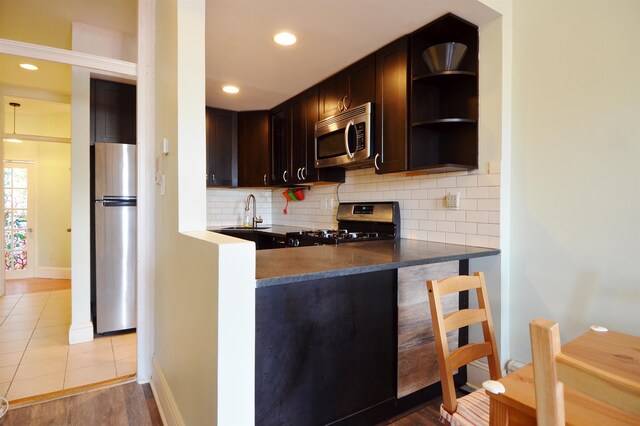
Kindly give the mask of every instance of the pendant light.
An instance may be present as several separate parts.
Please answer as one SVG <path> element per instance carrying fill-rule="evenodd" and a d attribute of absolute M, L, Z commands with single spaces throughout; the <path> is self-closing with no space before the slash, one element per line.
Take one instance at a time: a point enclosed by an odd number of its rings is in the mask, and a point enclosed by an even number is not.
<path fill-rule="evenodd" d="M 13 127 L 13 135 L 16 135 L 16 108 L 22 106 L 18 103 L 14 102 L 10 102 L 9 105 L 14 108 Z M 21 140 L 14 137 L 15 138 L 10 138 L 4 139 L 4 141 L 12 143 L 22 143 L 22 141 Z"/>

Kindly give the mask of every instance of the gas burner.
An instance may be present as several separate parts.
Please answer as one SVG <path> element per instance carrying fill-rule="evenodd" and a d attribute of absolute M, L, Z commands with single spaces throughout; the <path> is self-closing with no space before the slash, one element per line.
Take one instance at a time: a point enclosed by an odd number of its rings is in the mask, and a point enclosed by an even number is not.
<path fill-rule="evenodd" d="M 291 247 L 307 246 L 367 241 L 387 240 L 399 238 L 400 225 L 399 206 L 397 202 L 372 202 L 368 203 L 341 203 L 338 207 L 338 212 L 336 217 L 338 221 L 338 229 L 323 229 L 308 231 L 300 231 L 287 234 L 287 244 Z"/>

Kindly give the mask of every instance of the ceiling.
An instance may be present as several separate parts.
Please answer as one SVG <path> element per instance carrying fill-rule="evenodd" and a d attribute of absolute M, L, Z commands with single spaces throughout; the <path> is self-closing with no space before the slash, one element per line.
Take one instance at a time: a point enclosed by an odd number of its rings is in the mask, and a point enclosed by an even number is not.
<path fill-rule="evenodd" d="M 474 0 L 237 0 L 207 0 L 206 21 L 206 105 L 236 110 L 269 109 L 403 35 L 411 32 L 445 13 L 450 12 L 479 25 L 499 16 L 496 12 Z M 299 38 L 296 45 L 285 47 L 273 43 L 273 35 L 284 30 L 292 32 Z M 237 95 L 224 94 L 221 90 L 224 84 L 233 84 L 241 88 Z"/>
<path fill-rule="evenodd" d="M 451 12 L 479 25 L 498 17 L 497 12 L 474 0 L 206 0 L 206 103 L 210 106 L 238 110 L 269 109 L 397 38 L 414 30 L 447 12 Z M 66 48 L 70 48 L 71 22 L 79 22 L 136 35 L 135 0 L 0 0 L 0 37 Z M 0 54 L 0 84 L 19 89 L 20 97 L 27 93 L 56 94 L 58 99 L 70 96 L 70 73 L 67 67 L 43 62 L 37 76 L 15 68 L 20 59 Z M 298 43 L 288 47 L 277 46 L 273 41 L 273 35 L 283 30 L 292 31 L 298 38 Z M 220 90 L 224 84 L 235 84 L 241 89 L 237 95 L 227 95 Z"/>

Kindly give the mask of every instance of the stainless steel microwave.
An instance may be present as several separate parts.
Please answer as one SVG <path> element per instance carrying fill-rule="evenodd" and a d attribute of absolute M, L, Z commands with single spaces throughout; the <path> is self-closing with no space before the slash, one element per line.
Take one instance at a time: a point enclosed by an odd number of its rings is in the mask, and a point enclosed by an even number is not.
<path fill-rule="evenodd" d="M 350 168 L 368 167 L 373 165 L 373 146 L 372 127 L 373 106 L 371 102 L 352 108 L 320 121 L 315 126 L 315 162 L 316 168 L 339 166 Z"/>

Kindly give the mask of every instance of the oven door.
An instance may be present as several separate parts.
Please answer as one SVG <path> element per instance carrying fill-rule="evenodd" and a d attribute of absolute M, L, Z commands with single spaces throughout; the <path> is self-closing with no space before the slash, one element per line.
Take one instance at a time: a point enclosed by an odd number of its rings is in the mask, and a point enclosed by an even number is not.
<path fill-rule="evenodd" d="M 315 151 L 316 167 L 344 166 L 349 167 L 362 167 L 371 163 L 372 151 L 370 143 L 371 137 L 371 112 L 353 114 L 361 108 L 355 108 L 354 110 L 324 120 L 316 124 L 315 139 Z M 370 111 L 370 107 L 367 103 L 366 111 Z"/>

